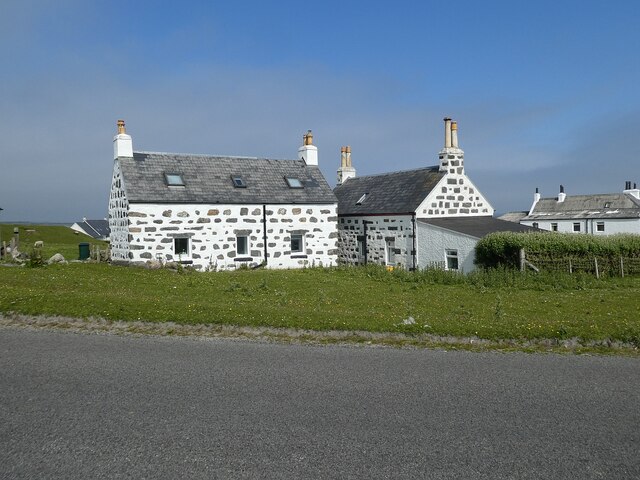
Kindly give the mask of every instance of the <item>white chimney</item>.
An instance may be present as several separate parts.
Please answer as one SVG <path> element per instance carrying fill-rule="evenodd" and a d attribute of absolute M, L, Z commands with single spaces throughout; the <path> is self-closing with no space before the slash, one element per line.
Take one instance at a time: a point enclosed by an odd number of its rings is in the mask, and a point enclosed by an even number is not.
<path fill-rule="evenodd" d="M 306 164 L 309 165 L 318 166 L 318 152 L 317 147 L 313 145 L 313 135 L 310 129 L 303 137 L 303 144 L 298 150 L 298 158 L 305 161 Z"/>
<path fill-rule="evenodd" d="M 347 181 L 350 178 L 354 178 L 356 175 L 356 171 L 353 167 L 351 161 L 351 146 L 342 146 L 341 149 L 341 166 L 337 172 L 337 185 L 340 185 Z"/>
<path fill-rule="evenodd" d="M 541 194 L 539 193 L 539 189 L 537 186 L 534 195 L 534 199 L 531 207 L 528 214 L 531 215 L 535 208 L 536 204 L 540 201 L 541 197 Z"/>
<path fill-rule="evenodd" d="M 445 148 L 451 148 L 452 146 L 452 135 L 451 122 L 451 118 L 447 117 L 445 119 L 444 117 L 445 127 Z"/>
<path fill-rule="evenodd" d="M 625 185 L 625 190 L 623 190 L 623 193 L 631 195 L 637 199 L 640 199 L 640 189 L 637 188 L 637 184 L 635 182 L 632 189 L 632 183 L 631 181 L 627 181 Z"/>
<path fill-rule="evenodd" d="M 560 185 L 560 191 L 558 195 L 557 202 L 559 203 L 564 202 L 566 198 L 566 194 L 564 192 L 564 186 L 562 185 Z"/>
<path fill-rule="evenodd" d="M 130 135 L 126 134 L 125 124 L 124 120 L 117 120 L 118 134 L 114 137 L 113 141 L 114 149 L 114 159 L 121 157 L 133 157 L 132 139 Z"/>
<path fill-rule="evenodd" d="M 445 173 L 463 175 L 464 173 L 464 151 L 459 147 L 458 140 L 458 127 L 457 122 L 448 117 L 444 117 L 445 127 L 445 146 L 439 153 L 440 166 L 439 170 Z"/>
<path fill-rule="evenodd" d="M 452 147 L 455 148 L 459 148 L 458 145 L 458 133 L 457 122 L 452 120 L 451 125 L 451 139 Z"/>

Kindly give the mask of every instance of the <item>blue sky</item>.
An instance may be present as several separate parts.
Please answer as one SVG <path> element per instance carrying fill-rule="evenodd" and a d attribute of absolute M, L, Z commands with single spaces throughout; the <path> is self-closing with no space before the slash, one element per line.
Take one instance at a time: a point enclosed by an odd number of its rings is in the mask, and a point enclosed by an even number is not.
<path fill-rule="evenodd" d="M 184 2 L 152 1 L 119 2 L 3 0 L 0 6 L 0 188 L 0 221 L 66 222 L 106 216 L 116 119 L 124 118 L 136 150 L 141 150 L 295 158 L 304 131 L 313 129 L 321 167 L 330 184 L 334 184 L 342 145 L 351 145 L 353 163 L 360 175 L 434 165 L 443 142 L 443 116 L 458 119 L 468 174 L 499 212 L 528 209 L 536 186 L 544 196 L 554 196 L 562 183 L 568 194 L 620 192 L 626 180 L 640 183 L 640 92 L 640 28 L 640 1 L 601 2 L 596 0 L 364 2 Z"/>

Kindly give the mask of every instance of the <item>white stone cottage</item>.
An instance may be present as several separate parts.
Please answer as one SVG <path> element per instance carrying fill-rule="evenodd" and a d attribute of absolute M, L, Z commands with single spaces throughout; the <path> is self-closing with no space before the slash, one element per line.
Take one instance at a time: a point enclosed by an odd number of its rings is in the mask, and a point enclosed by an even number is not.
<path fill-rule="evenodd" d="M 298 160 L 278 160 L 258 158 L 143 152 L 133 152 L 131 137 L 126 134 L 124 122 L 118 121 L 118 133 L 114 138 L 114 164 L 109 203 L 109 219 L 112 262 L 123 264 L 143 263 L 152 260 L 180 262 L 200 270 L 234 269 L 242 265 L 253 267 L 263 265 L 269 268 L 296 268 L 314 265 L 335 265 L 337 261 L 337 199 L 318 168 L 318 155 L 310 130 L 304 137 L 304 144 L 298 151 Z"/>
<path fill-rule="evenodd" d="M 562 185 L 557 197 L 542 198 L 537 188 L 533 203 L 528 213 L 519 220 L 521 224 L 536 227 L 544 230 L 585 234 L 604 235 L 619 233 L 640 233 L 640 191 L 635 183 L 632 188 L 632 181 L 627 181 L 623 193 L 580 195 L 567 196 Z"/>
<path fill-rule="evenodd" d="M 341 167 L 338 171 L 338 184 L 334 191 L 338 199 L 338 224 L 340 239 L 339 261 L 348 264 L 376 263 L 409 269 L 424 268 L 432 264 L 432 254 L 428 258 L 417 249 L 419 244 L 429 244 L 428 239 L 419 237 L 427 233 L 418 228 L 418 220 L 459 217 L 492 217 L 494 209 L 465 173 L 463 150 L 458 146 L 457 123 L 445 118 L 445 146 L 439 153 L 439 164 L 412 170 L 357 177 L 350 158 L 350 149 L 343 147 Z M 446 266 L 447 256 L 455 252 L 456 248 L 444 246 L 437 251 Z"/>

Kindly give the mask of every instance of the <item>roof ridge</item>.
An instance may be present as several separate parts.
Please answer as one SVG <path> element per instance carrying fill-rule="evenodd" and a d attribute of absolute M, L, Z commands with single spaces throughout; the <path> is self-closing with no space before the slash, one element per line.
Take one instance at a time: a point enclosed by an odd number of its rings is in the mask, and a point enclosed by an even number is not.
<path fill-rule="evenodd" d="M 165 152 L 147 151 L 139 150 L 132 153 L 136 154 L 170 156 L 182 156 L 206 158 L 223 158 L 247 160 L 266 160 L 271 161 L 294 162 L 301 162 L 301 159 L 282 159 L 261 157 L 249 156 L 224 155 L 216 154 L 181 153 L 177 152 Z"/>
<path fill-rule="evenodd" d="M 401 170 L 391 172 L 387 172 L 365 175 L 359 175 L 349 180 L 351 180 L 368 178 L 373 177 L 378 177 L 388 175 L 404 173 L 415 172 L 424 170 L 439 169 L 439 165 L 433 165 L 435 166 L 421 167 L 421 168 Z"/>

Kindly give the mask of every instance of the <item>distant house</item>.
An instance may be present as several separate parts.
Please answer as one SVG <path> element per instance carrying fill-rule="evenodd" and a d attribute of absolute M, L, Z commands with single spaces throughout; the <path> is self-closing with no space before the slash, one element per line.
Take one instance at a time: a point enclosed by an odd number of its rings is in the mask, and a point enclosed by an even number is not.
<path fill-rule="evenodd" d="M 95 239 L 104 240 L 109 240 L 110 232 L 108 220 L 104 219 L 100 220 L 89 220 L 84 217 L 81 222 L 74 223 L 70 228 L 75 231 L 89 236 Z"/>
<path fill-rule="evenodd" d="M 269 268 L 296 268 L 311 265 L 335 265 L 337 261 L 337 200 L 318 167 L 318 154 L 310 131 L 305 135 L 296 160 L 143 152 L 133 152 L 131 137 L 126 134 L 124 122 L 118 121 L 118 133 L 114 139 L 114 164 L 109 204 L 109 218 L 112 261 L 116 263 L 141 263 L 153 260 L 182 262 L 198 269 L 233 269 L 243 265 L 252 267 L 263 265 Z"/>
<path fill-rule="evenodd" d="M 348 264 L 375 263 L 409 269 L 424 268 L 436 261 L 436 256 L 446 265 L 447 260 L 457 249 L 447 243 L 439 244 L 437 255 L 434 251 L 418 248 L 421 244 L 425 245 L 430 242 L 429 235 L 432 227 L 423 227 L 422 221 L 433 219 L 479 217 L 491 220 L 494 210 L 486 198 L 466 175 L 464 165 L 464 151 L 458 146 L 457 123 L 445 117 L 445 145 L 438 155 L 439 161 L 437 165 L 411 170 L 358 177 L 352 165 L 350 148 L 342 147 L 341 165 L 338 171 L 338 184 L 334 190 L 338 200 L 339 257 L 341 262 Z"/>
<path fill-rule="evenodd" d="M 524 233 L 537 231 L 537 229 L 516 223 L 489 217 L 455 217 L 451 218 L 443 218 L 421 219 L 417 221 L 418 245 L 418 257 L 421 268 L 432 267 L 469 272 L 475 269 L 475 246 L 479 240 L 490 233 L 501 232 L 513 232 Z"/>
<path fill-rule="evenodd" d="M 558 197 L 542 198 L 537 189 L 535 194 L 533 203 L 527 215 L 520 219 L 521 224 L 535 227 L 545 230 L 600 235 L 620 233 L 640 233 L 640 189 L 634 184 L 632 189 L 631 181 L 627 181 L 623 193 L 580 195 L 567 196 L 561 184 Z"/>

